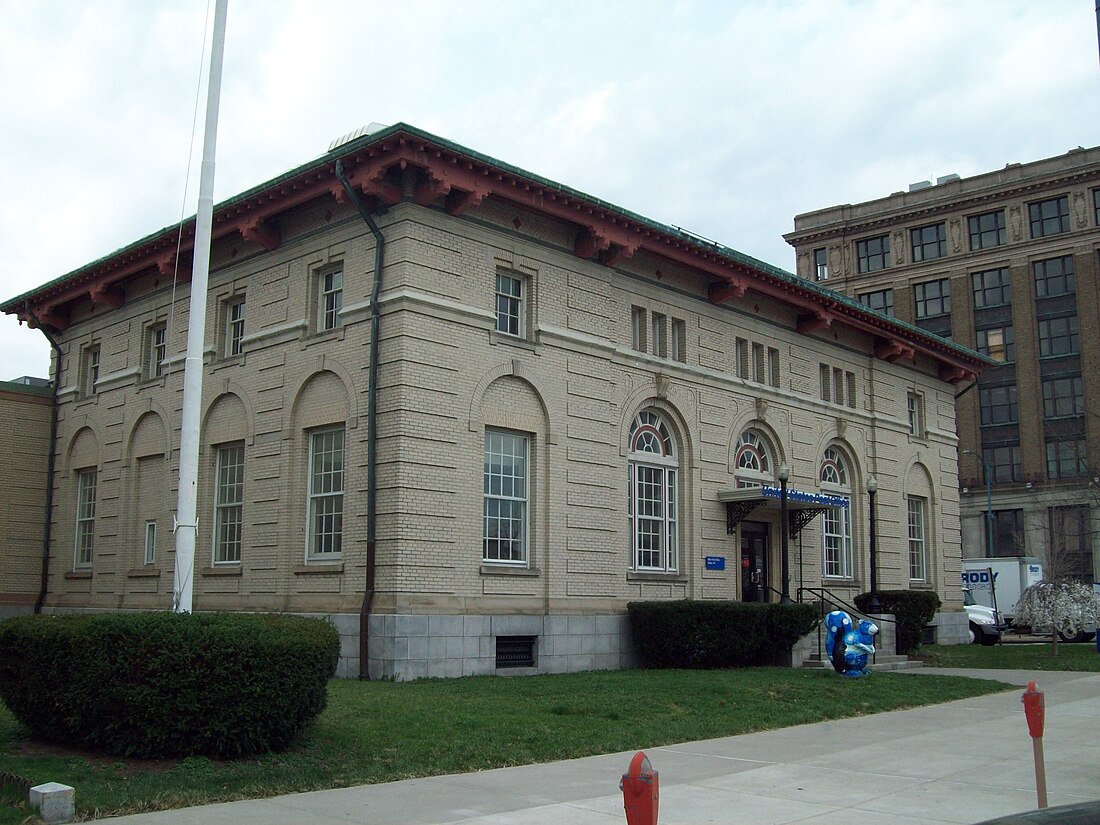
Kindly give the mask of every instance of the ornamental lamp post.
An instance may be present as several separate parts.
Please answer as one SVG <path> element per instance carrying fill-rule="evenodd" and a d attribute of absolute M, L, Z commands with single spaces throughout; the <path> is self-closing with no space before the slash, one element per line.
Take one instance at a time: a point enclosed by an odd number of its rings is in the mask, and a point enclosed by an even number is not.
<path fill-rule="evenodd" d="M 870 565 L 870 591 L 867 609 L 868 614 L 880 614 L 882 609 L 878 593 L 877 566 L 876 495 L 878 487 L 876 479 L 872 476 L 867 480 L 867 491 L 869 498 Z"/>
<path fill-rule="evenodd" d="M 785 462 L 780 466 L 778 475 L 781 489 L 780 501 L 781 521 L 781 596 L 780 603 L 789 605 L 792 601 L 789 592 L 789 546 L 788 492 L 789 470 L 788 466 Z"/>

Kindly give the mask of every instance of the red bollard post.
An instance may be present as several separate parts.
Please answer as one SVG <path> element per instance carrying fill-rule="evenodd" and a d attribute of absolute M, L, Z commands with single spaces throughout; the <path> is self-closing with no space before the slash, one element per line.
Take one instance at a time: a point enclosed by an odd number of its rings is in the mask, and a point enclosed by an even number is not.
<path fill-rule="evenodd" d="M 1048 804 L 1042 739 L 1044 731 L 1045 717 L 1045 698 L 1043 692 L 1037 689 L 1036 682 L 1032 679 L 1022 697 L 1030 736 L 1032 737 L 1036 779 L 1038 805 L 1040 809 L 1046 808 Z"/>
<path fill-rule="evenodd" d="M 657 825 L 658 818 L 659 788 L 658 772 L 653 769 L 647 756 L 640 750 L 633 758 L 627 773 L 622 776 L 620 786 L 624 799 L 624 806 L 628 825 Z"/>

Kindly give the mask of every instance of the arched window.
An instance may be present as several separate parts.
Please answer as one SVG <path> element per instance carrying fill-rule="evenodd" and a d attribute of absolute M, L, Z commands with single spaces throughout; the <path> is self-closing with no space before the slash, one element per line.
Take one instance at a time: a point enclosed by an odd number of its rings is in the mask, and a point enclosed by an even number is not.
<path fill-rule="evenodd" d="M 830 578 L 852 578 L 852 533 L 850 511 L 850 492 L 849 473 L 845 459 L 838 449 L 830 447 L 823 454 L 819 472 L 820 485 L 824 493 L 843 499 L 849 503 L 849 507 L 834 507 L 826 510 L 823 519 L 823 566 L 824 576 Z"/>
<path fill-rule="evenodd" d="M 754 430 L 747 430 L 739 437 L 735 458 L 735 475 L 738 488 L 750 488 L 759 487 L 765 484 L 774 484 L 773 465 L 768 445 L 762 434 Z"/>
<path fill-rule="evenodd" d="M 629 509 L 633 563 L 634 570 L 656 572 L 675 572 L 678 564 L 677 519 L 677 476 L 678 464 L 669 427 L 661 416 L 653 410 L 643 410 L 635 418 L 630 431 L 629 480 Z"/>

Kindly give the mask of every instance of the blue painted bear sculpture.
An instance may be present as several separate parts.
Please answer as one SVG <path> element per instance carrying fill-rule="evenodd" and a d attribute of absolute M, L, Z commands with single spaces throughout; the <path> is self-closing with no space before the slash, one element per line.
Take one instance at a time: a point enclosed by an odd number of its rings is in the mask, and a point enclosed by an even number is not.
<path fill-rule="evenodd" d="M 870 671 L 867 667 L 868 659 L 875 653 L 874 636 L 878 633 L 879 627 L 869 620 L 862 620 L 857 627 L 846 612 L 838 610 L 828 613 L 825 618 L 826 634 L 826 652 L 835 670 L 842 675 L 851 678 L 870 675 Z"/>

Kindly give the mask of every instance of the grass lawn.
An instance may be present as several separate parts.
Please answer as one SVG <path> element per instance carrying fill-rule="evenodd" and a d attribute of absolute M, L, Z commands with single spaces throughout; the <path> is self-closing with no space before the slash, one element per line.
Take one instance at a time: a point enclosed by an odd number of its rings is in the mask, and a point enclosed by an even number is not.
<path fill-rule="evenodd" d="M 1054 670 L 1100 672 L 1100 657 L 1094 642 L 1069 644 L 1059 642 L 1057 655 L 1053 655 L 1050 642 L 1022 643 L 1014 641 L 992 646 L 970 645 L 925 645 L 920 648 L 919 655 L 930 667 L 1017 669 L 1047 671 Z"/>
<path fill-rule="evenodd" d="M 196 758 L 156 761 L 118 759 L 33 742 L 0 703 L 0 770 L 18 774 L 34 782 L 56 781 L 75 786 L 78 814 L 104 816 L 220 801 L 556 760 L 730 735 L 948 701 L 1007 689 L 1008 685 L 965 678 L 929 676 L 916 679 L 886 672 L 853 681 L 825 671 L 760 668 L 716 671 L 616 671 L 516 678 L 482 677 L 402 683 L 335 680 L 330 683 L 328 707 L 298 745 L 285 753 L 227 762 Z M 16 797 L 5 790 L 0 797 L 0 825 L 20 823 L 28 812 L 14 803 Z"/>

